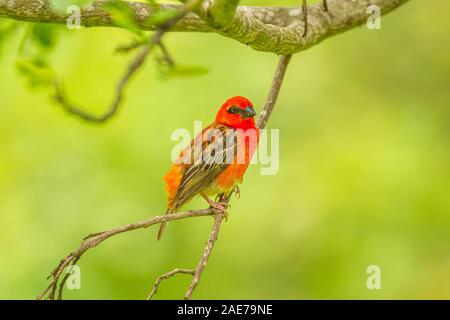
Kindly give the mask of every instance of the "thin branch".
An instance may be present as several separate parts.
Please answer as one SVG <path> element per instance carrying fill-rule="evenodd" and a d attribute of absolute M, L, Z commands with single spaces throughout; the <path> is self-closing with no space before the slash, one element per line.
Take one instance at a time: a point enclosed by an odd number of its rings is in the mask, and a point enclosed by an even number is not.
<path fill-rule="evenodd" d="M 170 278 L 176 274 L 184 274 L 195 275 L 195 270 L 191 269 L 181 269 L 177 268 L 173 270 L 162 275 L 158 277 L 152 289 L 152 290 L 147 298 L 147 300 L 151 300 L 152 298 L 157 292 L 158 287 L 162 280 L 166 280 Z"/>
<path fill-rule="evenodd" d="M 163 43 L 161 43 L 159 44 L 162 54 L 163 54 L 160 60 L 168 65 L 168 66 L 173 67 L 175 66 L 175 61 L 174 59 L 166 47 Z"/>
<path fill-rule="evenodd" d="M 258 128 L 263 129 L 266 125 L 269 118 L 272 112 L 278 97 L 279 93 L 286 71 L 286 70 L 291 58 L 291 55 L 287 55 L 285 56 L 281 56 L 278 63 L 278 66 L 275 73 L 269 93 L 266 99 L 266 101 L 257 121 Z"/>
<path fill-rule="evenodd" d="M 113 101 L 103 114 L 99 115 L 93 115 L 70 103 L 65 96 L 60 80 L 55 81 L 55 100 L 67 111 L 87 121 L 100 123 L 106 121 L 116 114 L 123 97 L 125 87 L 134 73 L 140 68 L 155 45 L 159 45 L 163 48 L 163 52 L 167 52 L 162 45 L 161 41 L 163 34 L 190 12 L 196 8 L 200 4 L 201 0 L 188 0 L 177 15 L 169 19 L 159 27 L 156 33 L 149 37 L 147 42 L 128 67 L 124 75 L 120 79 L 116 87 Z"/>
<path fill-rule="evenodd" d="M 105 231 L 89 235 L 85 239 L 78 248 L 78 249 L 65 256 L 47 278 L 52 279 L 48 287 L 43 290 L 38 296 L 37 299 L 54 299 L 59 284 L 59 292 L 58 297 L 62 299 L 62 291 L 67 280 L 67 276 L 61 279 L 64 270 L 76 264 L 83 254 L 90 249 L 94 248 L 107 239 L 116 235 L 134 230 L 145 228 L 164 222 L 189 218 L 215 215 L 215 212 L 212 208 L 192 211 L 180 212 L 169 215 L 161 215 L 142 221 L 124 225 Z"/>
<path fill-rule="evenodd" d="M 137 40 L 127 44 L 118 46 L 115 50 L 116 53 L 121 53 L 125 54 L 128 53 L 133 50 L 143 46 L 147 43 L 145 42 L 147 41 Z"/>
<path fill-rule="evenodd" d="M 197 286 L 200 280 L 200 278 L 206 266 L 211 253 L 218 236 L 224 215 L 224 212 L 220 212 L 215 215 L 215 219 L 213 227 L 205 248 L 204 252 L 195 270 L 194 276 L 192 281 L 185 295 L 185 299 L 190 299 L 194 290 Z"/>
<path fill-rule="evenodd" d="M 367 8 L 371 5 L 378 5 L 383 15 L 389 12 L 408 1 L 407 0 L 327 0 L 326 12 L 324 4 L 312 5 L 308 7 L 308 34 L 303 38 L 304 26 L 300 18 L 302 14 L 298 7 L 288 7 L 238 6 L 230 23 L 227 22 L 230 16 L 230 7 L 234 6 L 236 0 L 227 1 L 219 0 L 213 10 L 217 9 L 214 15 L 218 17 L 212 20 L 198 12 L 201 17 L 193 13 L 188 13 L 174 23 L 170 31 L 188 31 L 215 32 L 238 41 L 251 47 L 255 50 L 287 55 L 305 50 L 329 37 L 366 23 L 368 17 Z M 55 23 L 65 23 L 70 15 L 65 13 L 56 13 L 51 10 L 47 2 L 42 0 L 24 0 L 18 1 L 0 0 L 0 18 L 8 18 L 27 21 Z M 88 27 L 101 26 L 110 26 L 119 27 L 103 7 L 106 1 L 96 1 L 92 4 L 82 7 L 80 12 L 81 24 Z M 144 30 L 158 30 L 158 26 L 153 24 L 149 18 L 155 14 L 151 7 L 144 3 L 126 2 L 135 13 L 136 20 L 139 27 Z M 179 10 L 182 6 L 176 5 L 161 4 L 159 10 Z"/>

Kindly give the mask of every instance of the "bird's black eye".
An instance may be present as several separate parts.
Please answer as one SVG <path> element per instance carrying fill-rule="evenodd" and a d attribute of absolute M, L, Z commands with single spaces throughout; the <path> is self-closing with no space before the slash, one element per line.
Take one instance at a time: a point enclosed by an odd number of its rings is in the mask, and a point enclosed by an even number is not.
<path fill-rule="evenodd" d="M 237 106 L 232 106 L 232 107 L 228 109 L 228 113 L 234 114 L 238 114 L 240 112 L 240 108 Z"/>

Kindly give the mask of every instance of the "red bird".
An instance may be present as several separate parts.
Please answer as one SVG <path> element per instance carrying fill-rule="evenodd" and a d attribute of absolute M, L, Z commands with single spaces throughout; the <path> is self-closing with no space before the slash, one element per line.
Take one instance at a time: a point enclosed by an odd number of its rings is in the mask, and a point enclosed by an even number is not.
<path fill-rule="evenodd" d="M 190 145 L 182 151 L 179 157 L 171 167 L 164 178 L 166 185 L 165 189 L 168 197 L 168 208 L 166 214 L 170 214 L 176 211 L 194 197 L 200 195 L 206 200 L 211 207 L 223 211 L 227 208 L 225 204 L 211 200 L 208 196 L 216 195 L 220 197 L 238 189 L 237 184 L 241 182 L 259 141 L 259 131 L 254 122 L 255 113 L 252 103 L 244 97 L 237 96 L 229 99 L 222 105 L 217 114 L 213 123 L 203 129 L 201 133 L 191 141 Z M 166 224 L 162 222 L 160 227 L 157 239 L 159 240 Z"/>

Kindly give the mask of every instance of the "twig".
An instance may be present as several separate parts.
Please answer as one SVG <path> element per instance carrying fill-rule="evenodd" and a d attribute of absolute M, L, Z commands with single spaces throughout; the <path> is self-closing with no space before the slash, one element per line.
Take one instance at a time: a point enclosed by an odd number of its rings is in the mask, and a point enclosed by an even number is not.
<path fill-rule="evenodd" d="M 185 295 L 185 299 L 190 299 L 194 290 L 197 286 L 199 282 L 201 276 L 207 264 L 208 260 L 210 256 L 215 243 L 218 237 L 218 235 L 224 215 L 224 212 L 216 214 L 214 224 L 210 235 L 205 247 L 204 252 L 195 270 L 194 276 L 192 281 Z"/>
<path fill-rule="evenodd" d="M 160 43 L 159 45 L 161 50 L 163 54 L 161 61 L 166 63 L 168 66 L 173 67 L 175 66 L 175 61 L 171 54 L 170 54 L 168 50 L 163 43 Z"/>
<path fill-rule="evenodd" d="M 120 79 L 116 87 L 113 101 L 103 114 L 97 115 L 93 115 L 74 105 L 68 101 L 64 92 L 60 78 L 55 81 L 55 100 L 68 112 L 90 122 L 102 123 L 106 121 L 116 114 L 123 97 L 124 89 L 133 74 L 140 68 L 155 45 L 159 45 L 164 48 L 161 44 L 161 39 L 165 32 L 169 31 L 171 27 L 196 8 L 200 4 L 201 0 L 188 0 L 177 15 L 169 19 L 159 27 L 159 28 L 148 40 L 143 46 L 144 46 L 128 67 L 124 75 Z"/>
<path fill-rule="evenodd" d="M 176 274 L 186 274 L 193 275 L 195 274 L 195 270 L 191 269 L 181 269 L 177 268 L 160 276 L 157 278 L 153 287 L 152 290 L 147 298 L 147 300 L 151 300 L 152 298 L 157 292 L 158 287 L 162 280 L 164 280 L 168 279 Z"/>
<path fill-rule="evenodd" d="M 147 41 L 137 40 L 127 44 L 118 46 L 115 50 L 116 53 L 121 53 L 125 54 L 138 48 L 145 45 Z"/>

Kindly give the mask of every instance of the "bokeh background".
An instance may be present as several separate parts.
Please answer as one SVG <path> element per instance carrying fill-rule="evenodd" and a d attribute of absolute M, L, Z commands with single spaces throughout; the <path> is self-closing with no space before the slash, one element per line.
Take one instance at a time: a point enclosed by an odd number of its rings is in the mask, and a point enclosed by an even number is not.
<path fill-rule="evenodd" d="M 414 0 L 382 18 L 382 30 L 369 31 L 365 26 L 332 38 L 293 57 L 279 100 L 267 128 L 280 128 L 280 171 L 275 176 L 261 176 L 258 164 L 249 169 L 238 200 L 233 200 L 228 222 L 224 224 L 212 256 L 193 298 L 218 299 L 377 299 L 450 299 L 450 42 L 449 1 L 439 0 L 428 3 Z M 162 177 L 170 165 L 171 132 L 180 126 L 193 131 L 193 120 L 211 122 L 218 106 L 231 95 L 246 95 L 260 109 L 268 91 L 278 56 L 262 53 L 215 34 L 173 33 L 166 36 L 166 44 L 184 70 L 209 72 L 188 77 L 191 72 L 169 75 L 155 64 L 155 54 L 131 81 L 118 117 L 104 125 L 91 125 L 67 114 L 51 101 L 49 88 L 32 85 L 20 67 L 24 39 L 31 25 L 22 23 L 1 40 L 0 76 L 0 299 L 33 299 L 48 284 L 46 277 L 64 255 L 77 247 L 85 234 L 148 218 L 166 211 Z M 209 217 L 171 223 L 161 242 L 156 242 L 156 228 L 136 231 L 110 239 L 81 259 L 81 290 L 65 290 L 66 299 L 145 299 L 156 277 L 176 267 L 195 267 L 213 222 Z M 132 36 L 128 30 L 97 28 L 68 31 L 57 26 L 47 61 L 64 80 L 70 98 L 93 112 L 101 112 L 110 101 L 112 88 L 132 56 L 113 54 L 118 45 L 129 43 Z M 162 284 L 156 297 L 160 299 L 182 298 L 191 277 L 180 275 Z M 366 289 L 366 268 L 373 264 L 381 266 L 381 290 Z M 297 5 L 298 1 L 254 1 L 243 4 Z M 204 208 L 204 202 L 196 199 L 188 208 Z"/>

